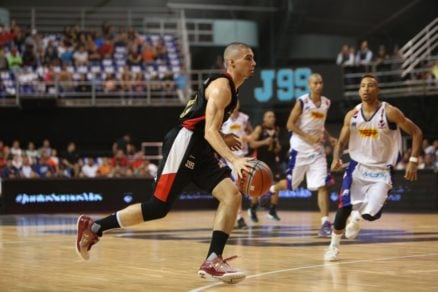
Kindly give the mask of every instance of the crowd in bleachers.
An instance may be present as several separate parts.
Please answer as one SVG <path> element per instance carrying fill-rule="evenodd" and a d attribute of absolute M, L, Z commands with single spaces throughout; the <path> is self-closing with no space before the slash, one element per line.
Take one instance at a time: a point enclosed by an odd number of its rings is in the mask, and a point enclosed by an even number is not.
<path fill-rule="evenodd" d="M 68 177 L 86 177 L 90 178 L 99 177 L 138 177 L 153 178 L 156 176 L 157 166 L 146 158 L 143 151 L 137 151 L 135 146 L 128 139 L 124 138 L 113 144 L 113 156 L 93 157 L 88 155 L 83 157 L 79 153 L 74 142 L 70 142 L 64 151 L 59 152 L 51 146 L 50 140 L 46 139 L 42 142 L 40 147 L 36 147 L 35 142 L 28 142 L 26 148 L 22 147 L 20 141 L 16 140 L 9 146 L 0 140 L 0 174 L 1 178 L 39 178 Z"/>
<path fill-rule="evenodd" d="M 91 92 L 91 86 L 96 86 L 95 90 L 108 93 L 121 92 L 145 92 L 148 85 L 151 91 L 171 91 L 176 89 L 174 80 L 180 76 L 182 65 L 176 37 L 172 35 L 151 35 L 141 34 L 131 28 L 117 30 L 107 22 L 103 23 L 99 30 L 81 30 L 78 26 L 66 27 L 62 33 L 42 34 L 35 30 L 21 28 L 14 20 L 9 26 L 0 23 L 0 95 L 14 95 L 16 91 L 16 80 L 20 85 L 18 89 L 24 94 L 30 93 L 41 94 L 64 92 Z"/>
<path fill-rule="evenodd" d="M 393 74 L 379 76 L 379 79 L 382 83 L 387 82 L 401 81 L 403 76 L 397 71 L 401 69 L 403 58 L 398 45 L 394 45 L 392 51 L 388 51 L 385 45 L 382 44 L 378 46 L 377 53 L 373 52 L 369 47 L 368 40 L 362 41 L 358 50 L 353 46 L 347 44 L 343 45 L 336 58 L 336 64 L 342 67 L 344 74 L 373 72 L 374 73 L 393 71 Z M 424 60 L 418 67 L 421 72 L 406 76 L 404 79 L 417 79 L 428 80 L 433 82 L 438 81 L 438 60 L 432 60 Z M 356 84 L 359 79 L 357 78 L 345 77 L 345 85 Z"/>

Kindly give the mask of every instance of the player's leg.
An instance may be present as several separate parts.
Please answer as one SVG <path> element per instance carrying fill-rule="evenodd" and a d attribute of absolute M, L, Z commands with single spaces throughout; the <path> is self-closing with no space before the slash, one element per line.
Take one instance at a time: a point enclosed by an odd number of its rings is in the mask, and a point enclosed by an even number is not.
<path fill-rule="evenodd" d="M 242 212 L 242 206 L 244 198 L 244 196 L 242 193 L 242 203 L 239 207 L 236 220 L 238 230 L 239 229 L 244 229 L 248 227 L 243 217 Z M 232 164 L 222 158 L 221 161 L 222 162 L 226 164 L 231 170 L 231 174 L 230 178 L 233 182 L 235 185 L 237 182 L 237 173 L 232 166 Z"/>
<path fill-rule="evenodd" d="M 167 135 L 163 149 L 164 156 L 159 168 L 157 180 L 153 195 L 150 200 L 144 203 L 139 203 L 131 205 L 108 216 L 95 221 L 90 217 L 82 215 L 78 218 L 77 225 L 77 237 L 76 248 L 79 255 L 84 259 L 90 258 L 88 252 L 93 245 L 98 242 L 100 236 L 102 236 L 104 231 L 116 228 L 121 228 L 131 226 L 142 222 L 161 218 L 166 215 L 183 188 L 188 183 L 190 170 L 178 167 L 188 154 L 192 133 L 184 129 L 175 128 Z"/>
<path fill-rule="evenodd" d="M 334 222 L 333 231 L 331 235 L 331 241 L 329 246 L 326 251 L 324 256 L 325 260 L 330 261 L 336 260 L 339 253 L 341 239 L 343 235 L 347 220 L 352 210 L 352 200 L 351 195 L 356 189 L 358 187 L 356 182 L 353 178 L 353 174 L 358 163 L 352 160 L 349 165 L 345 173 L 341 188 L 339 195 L 339 203 Z"/>
<path fill-rule="evenodd" d="M 223 251 L 234 225 L 237 215 L 238 210 L 241 204 L 242 196 L 236 186 L 229 177 L 231 170 L 227 167 L 219 167 L 209 147 L 204 147 L 202 162 L 198 165 L 195 173 L 193 177 L 193 182 L 201 188 L 211 192 L 215 198 L 219 199 L 219 204 L 214 221 L 212 236 L 208 253 L 206 259 L 199 269 L 198 274 L 202 277 L 211 277 L 229 283 L 235 283 L 244 279 L 247 275 L 233 268 L 227 263 L 227 259 L 222 258 Z"/>
<path fill-rule="evenodd" d="M 251 197 L 251 200 L 250 207 L 248 210 L 248 214 L 252 222 L 257 223 L 258 223 L 258 218 L 257 213 L 258 203 L 259 199 L 255 197 Z"/>
<path fill-rule="evenodd" d="M 276 192 L 271 193 L 270 200 L 270 208 L 268 214 L 268 218 L 272 219 L 273 220 L 280 221 L 280 218 L 277 213 L 277 207 L 279 199 L 279 193 L 278 191 Z"/>

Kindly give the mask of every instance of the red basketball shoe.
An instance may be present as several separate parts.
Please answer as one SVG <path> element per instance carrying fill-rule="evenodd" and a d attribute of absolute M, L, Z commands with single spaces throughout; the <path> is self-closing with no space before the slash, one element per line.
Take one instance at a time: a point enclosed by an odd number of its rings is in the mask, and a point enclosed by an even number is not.
<path fill-rule="evenodd" d="M 80 215 L 77 221 L 77 233 L 76 250 L 78 254 L 82 259 L 87 260 L 89 259 L 89 251 L 93 245 L 99 241 L 98 235 L 91 231 L 91 227 L 94 222 L 92 218 L 84 215 Z"/>
<path fill-rule="evenodd" d="M 234 284 L 239 282 L 245 279 L 246 275 L 244 272 L 238 271 L 232 268 L 227 262 L 228 261 L 237 258 L 237 255 L 226 259 L 222 259 L 222 257 L 218 256 L 213 252 L 209 257 L 201 266 L 198 272 L 198 275 L 203 278 L 211 277 L 212 278 L 217 279 L 229 284 Z"/>

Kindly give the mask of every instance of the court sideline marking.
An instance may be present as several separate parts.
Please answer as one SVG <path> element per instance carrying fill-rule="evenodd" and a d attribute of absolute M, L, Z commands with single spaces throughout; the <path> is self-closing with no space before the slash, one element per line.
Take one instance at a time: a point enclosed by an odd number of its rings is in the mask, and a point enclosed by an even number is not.
<path fill-rule="evenodd" d="M 287 272 L 289 272 L 308 269 L 319 268 L 327 266 L 345 265 L 349 264 L 369 262 L 380 261 L 386 261 L 400 259 L 420 257 L 434 256 L 438 256 L 438 253 L 434 253 L 430 254 L 421 254 L 404 256 L 390 257 L 372 259 L 362 260 L 358 260 L 345 262 L 333 263 L 332 264 L 328 263 L 321 264 L 317 265 L 306 266 L 286 269 L 278 270 L 251 275 L 245 278 L 249 279 L 266 276 L 269 275 Z M 197 292 L 206 290 L 217 286 L 226 285 L 231 285 L 220 282 L 216 282 L 216 283 L 204 286 L 190 290 L 190 292 Z"/>

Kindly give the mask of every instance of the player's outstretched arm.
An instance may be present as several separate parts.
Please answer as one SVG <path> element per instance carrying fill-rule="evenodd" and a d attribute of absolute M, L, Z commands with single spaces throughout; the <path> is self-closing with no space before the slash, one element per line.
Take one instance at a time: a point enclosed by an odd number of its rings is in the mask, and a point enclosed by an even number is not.
<path fill-rule="evenodd" d="M 420 154 L 421 148 L 421 144 L 423 139 L 423 135 L 421 129 L 401 112 L 399 109 L 393 106 L 389 106 L 387 110 L 387 117 L 389 122 L 393 122 L 405 132 L 409 134 L 412 138 L 412 151 L 410 159 L 405 171 L 405 175 L 404 177 L 406 180 L 413 181 L 417 179 L 417 159 Z"/>

